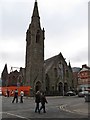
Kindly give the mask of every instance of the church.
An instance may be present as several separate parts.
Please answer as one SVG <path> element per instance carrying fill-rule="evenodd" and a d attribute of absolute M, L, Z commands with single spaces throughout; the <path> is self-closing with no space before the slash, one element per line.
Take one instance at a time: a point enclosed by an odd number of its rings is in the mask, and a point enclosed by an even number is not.
<path fill-rule="evenodd" d="M 73 74 L 72 69 L 69 61 L 68 66 L 61 52 L 57 55 L 50 58 L 46 60 L 44 60 L 44 45 L 45 35 L 45 31 L 44 27 L 42 28 L 41 29 L 40 18 L 38 8 L 38 4 L 36 0 L 35 0 L 34 7 L 31 19 L 31 23 L 30 23 L 28 28 L 26 32 L 26 48 L 25 65 L 23 77 L 21 77 L 23 82 L 22 83 L 23 86 L 31 86 L 30 93 L 32 96 L 37 90 L 43 91 L 48 95 L 63 95 L 63 93 L 65 93 L 69 90 L 73 89 Z M 8 86 L 10 86 L 8 82 L 8 78 L 6 81 Z M 9 79 L 10 77 L 11 72 L 9 75 Z M 16 80 L 16 85 L 17 83 L 17 78 Z M 13 78 L 12 81 L 11 79 L 12 83 L 13 83 Z M 22 75 L 21 73 L 20 71 L 20 75 Z M 5 74 L 4 70 L 2 73 L 4 72 Z M 18 75 L 19 77 L 19 74 Z M 5 82 L 5 79 L 4 80 Z M 15 80 L 14 81 L 15 83 Z"/>
<path fill-rule="evenodd" d="M 45 92 L 49 94 L 54 93 L 58 93 L 62 94 L 63 90 L 63 86 L 64 88 L 64 92 L 66 92 L 71 88 L 73 83 L 72 74 L 72 70 L 70 65 L 69 63 L 69 67 L 67 64 L 64 57 L 63 57 L 62 53 L 49 59 L 44 61 L 44 48 L 45 32 L 44 27 L 42 30 L 40 22 L 40 18 L 39 14 L 37 1 L 35 1 L 33 12 L 31 20 L 31 22 L 27 31 L 26 36 L 26 55 L 25 72 L 25 77 L 26 85 L 30 85 L 32 89 L 32 91 L 42 90 L 43 91 L 47 91 Z"/>

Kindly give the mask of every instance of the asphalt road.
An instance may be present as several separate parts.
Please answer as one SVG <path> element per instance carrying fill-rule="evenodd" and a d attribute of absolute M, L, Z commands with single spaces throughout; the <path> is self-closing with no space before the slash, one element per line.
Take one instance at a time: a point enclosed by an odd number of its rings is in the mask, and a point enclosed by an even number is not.
<path fill-rule="evenodd" d="M 12 97 L 6 98 L 8 97 L 2 97 L 2 111 L 0 111 L 0 115 L 2 115 L 2 120 L 8 120 L 6 119 L 11 120 L 11 119 L 14 120 L 20 120 L 18 119 L 22 120 L 25 119 L 23 120 L 41 119 L 43 120 L 49 118 L 47 119 L 51 118 L 49 119 L 56 119 L 54 120 L 61 118 L 68 119 L 72 118 L 70 119 L 74 118 L 75 120 L 88 118 L 88 103 L 85 103 L 84 98 L 72 97 L 63 97 L 59 96 L 57 97 L 47 97 L 48 104 L 46 104 L 46 113 L 41 112 L 40 114 L 34 112 L 35 106 L 34 98 L 33 97 L 29 98 L 24 98 L 24 103 L 11 103 L 12 99 Z M 83 113 L 79 111 L 77 111 L 78 109 L 80 109 L 78 110 L 83 109 L 79 107 L 80 104 L 84 105 L 86 109 L 85 109 Z"/>

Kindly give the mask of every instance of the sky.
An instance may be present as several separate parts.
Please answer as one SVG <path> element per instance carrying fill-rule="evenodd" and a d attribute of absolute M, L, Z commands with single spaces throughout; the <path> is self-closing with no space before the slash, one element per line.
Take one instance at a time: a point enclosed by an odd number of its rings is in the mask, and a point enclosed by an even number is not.
<path fill-rule="evenodd" d="M 44 47 L 45 53 L 45 60 L 49 58 L 59 54 L 61 52 L 66 60 L 67 64 L 68 64 L 70 60 L 72 68 L 73 67 L 82 67 L 83 63 L 88 65 L 88 0 L 37 0 L 38 2 L 38 6 L 41 24 L 41 27 L 45 29 L 45 39 L 44 44 L 45 42 L 45 49 Z M 10 72 L 11 67 L 25 67 L 26 37 L 26 32 L 28 28 L 31 21 L 32 11 L 33 13 L 34 4 L 35 0 L 0 0 L 0 75 L 6 63 L 8 68 L 8 72 Z"/>

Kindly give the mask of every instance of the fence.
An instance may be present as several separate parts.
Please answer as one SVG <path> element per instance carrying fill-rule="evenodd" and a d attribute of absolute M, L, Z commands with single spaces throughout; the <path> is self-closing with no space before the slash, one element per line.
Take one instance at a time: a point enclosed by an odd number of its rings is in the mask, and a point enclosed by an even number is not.
<path fill-rule="evenodd" d="M 19 87 L 15 86 L 12 86 L 8 87 L 2 87 L 2 93 L 5 97 L 8 90 L 9 92 L 9 96 L 13 96 L 12 91 L 14 91 L 16 88 L 18 91 L 18 95 L 20 95 L 20 91 L 23 90 L 24 92 L 25 97 L 26 96 L 30 96 L 30 86 L 21 86 Z"/>

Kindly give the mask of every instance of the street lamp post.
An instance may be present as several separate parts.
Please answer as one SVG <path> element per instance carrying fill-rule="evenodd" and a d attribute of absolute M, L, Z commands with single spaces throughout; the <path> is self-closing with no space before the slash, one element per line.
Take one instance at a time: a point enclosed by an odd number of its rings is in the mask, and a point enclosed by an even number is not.
<path fill-rule="evenodd" d="M 63 97 L 64 95 L 64 80 L 63 82 Z"/>

